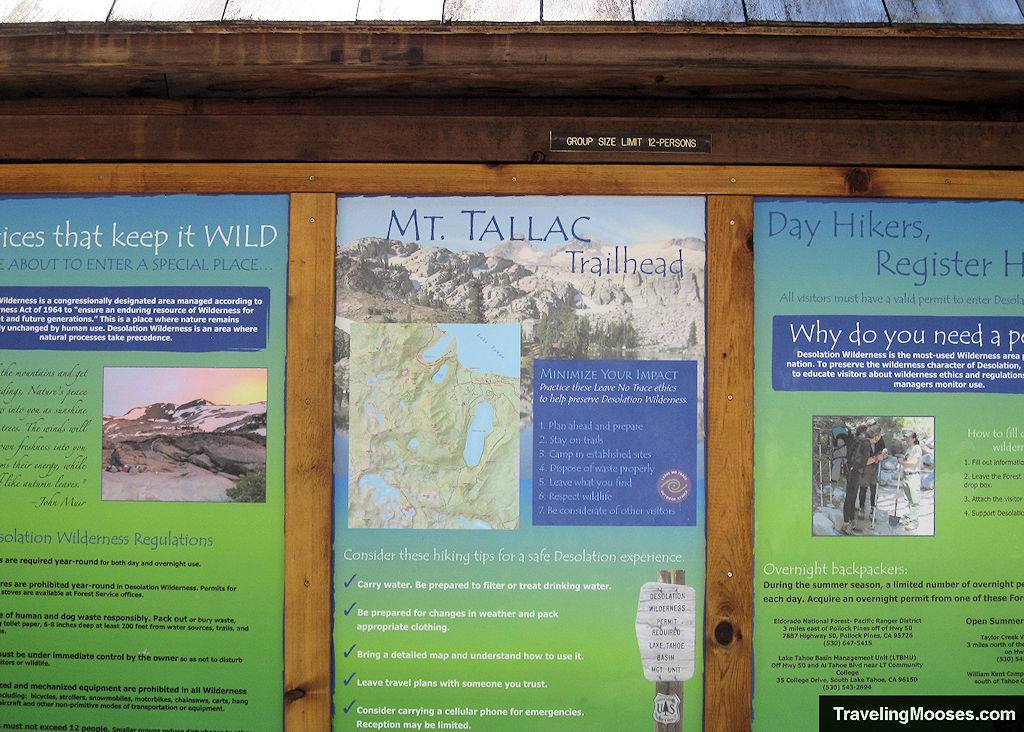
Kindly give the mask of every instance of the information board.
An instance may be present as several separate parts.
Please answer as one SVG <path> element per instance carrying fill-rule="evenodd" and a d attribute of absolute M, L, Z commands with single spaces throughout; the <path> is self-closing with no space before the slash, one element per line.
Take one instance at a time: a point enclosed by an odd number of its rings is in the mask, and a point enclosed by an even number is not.
<path fill-rule="evenodd" d="M 956 729 L 987 729 L 1024 712 L 1024 590 L 1022 520 L 1024 349 L 1024 206 L 1021 202 L 757 199 L 755 203 L 755 729 L 937 729 L 942 722 Z"/>
<path fill-rule="evenodd" d="M 667 666 L 686 649 L 692 657 L 668 676 L 694 678 L 669 703 L 645 675 L 645 660 L 666 637 L 637 637 L 637 593 L 664 573 L 686 572 L 686 595 L 662 608 L 664 628 L 695 627 L 704 587 L 704 466 L 705 202 L 701 197 L 360 197 L 339 199 L 335 360 L 335 615 L 335 728 L 506 730 L 517 724 L 540 730 L 641 729 L 668 720 L 699 730 L 702 716 L 701 648 L 691 636 L 688 648 L 665 649 Z"/>
<path fill-rule="evenodd" d="M 282 718 L 284 333 L 288 239 L 288 199 L 284 196 L 181 196 L 15 197 L 0 199 L 0 572 L 0 718 L 9 729 L 263 730 Z"/>

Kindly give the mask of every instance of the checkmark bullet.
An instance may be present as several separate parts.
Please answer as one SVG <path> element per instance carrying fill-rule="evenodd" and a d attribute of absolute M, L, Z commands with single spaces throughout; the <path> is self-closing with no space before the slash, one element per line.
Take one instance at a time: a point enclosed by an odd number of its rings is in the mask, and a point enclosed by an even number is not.
<path fill-rule="evenodd" d="M 356 605 L 357 603 L 358 602 L 353 602 L 350 607 L 346 610 L 344 612 L 345 615 L 348 616 Z"/>
<path fill-rule="evenodd" d="M 353 574 L 351 578 L 347 581 L 343 583 L 346 588 L 350 586 L 351 584 L 355 579 L 357 575 L 358 574 Z"/>
<path fill-rule="evenodd" d="M 343 711 L 347 714 L 355 703 L 356 699 L 353 699 L 348 706 L 344 707 Z"/>
<path fill-rule="evenodd" d="M 348 686 L 356 674 L 356 672 L 354 672 L 344 681 L 344 685 Z"/>
<path fill-rule="evenodd" d="M 352 644 L 352 645 L 348 651 L 344 652 L 344 657 L 349 657 L 349 656 L 355 648 L 357 644 Z"/>

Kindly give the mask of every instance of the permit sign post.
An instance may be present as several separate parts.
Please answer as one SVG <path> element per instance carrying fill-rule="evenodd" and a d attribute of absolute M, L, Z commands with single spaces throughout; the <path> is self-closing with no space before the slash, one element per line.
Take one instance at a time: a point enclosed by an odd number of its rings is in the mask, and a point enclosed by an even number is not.
<path fill-rule="evenodd" d="M 695 676 L 696 644 L 696 590 L 685 585 L 685 572 L 678 570 L 659 572 L 659 582 L 646 583 L 641 587 L 636 620 L 636 631 L 645 678 L 656 683 L 654 716 L 656 732 L 675 732 L 681 729 L 683 690 L 683 682 Z"/>

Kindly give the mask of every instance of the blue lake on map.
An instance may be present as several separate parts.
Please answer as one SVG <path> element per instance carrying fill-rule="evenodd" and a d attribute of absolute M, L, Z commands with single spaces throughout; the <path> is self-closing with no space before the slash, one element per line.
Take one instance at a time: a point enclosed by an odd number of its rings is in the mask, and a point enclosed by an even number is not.
<path fill-rule="evenodd" d="M 489 402 L 481 402 L 476 409 L 473 421 L 469 428 L 463 454 L 467 464 L 474 467 L 478 465 L 482 457 L 485 439 L 493 427 L 494 408 Z"/>
<path fill-rule="evenodd" d="M 359 481 L 359 485 L 362 489 L 368 486 L 372 487 L 375 491 L 372 499 L 379 503 L 387 498 L 397 501 L 401 501 L 401 493 L 395 488 L 387 484 L 380 475 L 375 474 L 363 476 Z"/>
<path fill-rule="evenodd" d="M 453 334 L 442 337 L 434 344 L 423 352 L 423 359 L 428 363 L 436 360 L 444 354 L 454 337 Z"/>
<path fill-rule="evenodd" d="M 520 326 L 516 324 L 450 324 L 446 323 L 437 325 L 442 330 L 449 334 L 449 338 L 443 338 L 427 352 L 432 352 L 444 340 L 446 349 L 452 335 L 456 338 L 458 359 L 464 367 L 477 371 L 494 373 L 512 377 L 520 377 Z M 443 349 L 436 357 L 443 353 Z"/>

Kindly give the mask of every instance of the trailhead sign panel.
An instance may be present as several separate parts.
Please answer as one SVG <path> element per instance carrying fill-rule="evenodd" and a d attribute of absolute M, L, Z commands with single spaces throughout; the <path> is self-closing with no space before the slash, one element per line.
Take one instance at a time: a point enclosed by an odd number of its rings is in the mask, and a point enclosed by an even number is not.
<path fill-rule="evenodd" d="M 512 725 L 554 730 L 638 729 L 658 723 L 699 730 L 702 717 L 702 649 L 696 632 L 703 616 L 705 493 L 704 460 L 705 200 L 681 197 L 381 197 L 340 198 L 336 263 L 335 414 L 335 728 L 508 730 Z"/>
<path fill-rule="evenodd" d="M 1008 201 L 765 199 L 755 201 L 755 729 L 893 729 L 987 729 L 1024 712 L 1024 543 L 1021 539 L 1024 431 L 1021 421 L 1024 387 L 1024 203 Z"/>
<path fill-rule="evenodd" d="M 11 729 L 129 729 L 262 730 L 282 719 L 283 527 L 285 314 L 288 241 L 287 196 L 175 196 L 0 198 L 0 564 L 0 720 Z"/>

